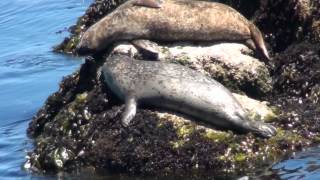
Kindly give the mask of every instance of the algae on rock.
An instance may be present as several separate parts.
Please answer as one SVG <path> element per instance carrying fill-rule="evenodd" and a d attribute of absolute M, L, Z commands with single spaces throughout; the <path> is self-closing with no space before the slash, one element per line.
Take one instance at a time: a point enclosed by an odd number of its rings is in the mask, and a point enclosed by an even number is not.
<path fill-rule="evenodd" d="M 226 171 L 231 172 L 244 171 L 253 168 L 257 157 L 269 155 L 265 153 L 256 153 L 255 145 L 264 139 L 257 139 L 252 135 L 237 135 L 230 131 L 214 130 L 205 123 L 196 122 L 178 114 L 163 112 L 153 109 L 148 110 L 140 109 L 129 128 L 124 128 L 121 124 L 120 118 L 123 111 L 123 106 L 119 106 L 121 102 L 110 92 L 102 80 L 96 79 L 101 61 L 94 59 L 88 59 L 77 74 L 65 79 L 57 93 L 62 97 L 70 95 L 66 91 L 64 84 L 74 80 L 75 87 L 71 88 L 72 98 L 55 113 L 47 117 L 53 117 L 46 122 L 42 121 L 42 113 L 39 114 L 39 120 L 37 116 L 30 125 L 29 134 L 36 135 L 38 140 L 47 139 L 39 142 L 35 151 L 29 155 L 29 162 L 31 168 L 40 170 L 47 169 L 65 170 L 89 166 L 112 169 L 116 168 L 122 171 L 134 173 L 153 174 L 159 172 L 172 173 L 177 171 L 195 169 L 201 170 L 214 168 L 216 172 Z M 267 116 L 276 118 L 273 110 L 265 104 L 242 95 L 234 95 L 243 106 L 247 108 L 253 120 L 265 120 Z M 56 101 L 48 101 L 43 112 L 53 112 L 49 110 L 56 106 Z M 243 167 L 244 162 L 253 164 L 248 168 Z M 162 160 L 164 155 L 168 158 Z M 42 133 L 31 133 L 34 131 Z M 38 123 L 43 124 L 38 127 Z"/>

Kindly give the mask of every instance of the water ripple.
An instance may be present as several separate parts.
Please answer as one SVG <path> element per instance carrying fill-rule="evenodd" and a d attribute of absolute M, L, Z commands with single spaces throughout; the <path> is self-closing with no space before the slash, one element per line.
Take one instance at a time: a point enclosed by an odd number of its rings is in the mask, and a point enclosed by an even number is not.
<path fill-rule="evenodd" d="M 278 173 L 282 180 L 283 179 L 293 180 L 304 179 L 308 179 L 313 180 L 320 179 L 320 147 L 314 147 L 306 150 L 302 152 L 300 152 L 292 156 L 290 159 L 282 161 L 277 164 L 273 166 L 273 170 L 274 170 Z"/>
<path fill-rule="evenodd" d="M 69 74 L 79 67 L 80 61 L 76 58 L 52 53 L 52 47 L 63 40 L 67 33 L 66 31 L 60 34 L 55 33 L 68 27 L 76 22 L 77 18 L 83 13 L 92 0 L 4 0 L 0 0 L 0 106 L 0 179 L 50 179 L 50 176 L 43 177 L 29 174 L 21 168 L 25 160 L 26 152 L 32 148 L 32 141 L 26 137 L 26 130 L 31 119 L 41 106 L 47 97 L 58 88 L 58 84 L 62 77 Z"/>

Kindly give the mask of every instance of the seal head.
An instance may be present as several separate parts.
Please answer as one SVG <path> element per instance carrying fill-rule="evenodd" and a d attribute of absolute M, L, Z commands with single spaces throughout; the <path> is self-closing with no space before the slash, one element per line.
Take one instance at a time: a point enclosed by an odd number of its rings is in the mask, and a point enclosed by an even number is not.
<path fill-rule="evenodd" d="M 76 47 L 76 51 L 79 55 L 92 54 L 98 51 L 96 50 L 100 48 L 94 45 L 98 45 L 98 43 L 91 43 L 95 41 L 94 38 L 95 38 L 94 31 L 89 28 L 82 36 L 80 40 L 80 41 Z M 92 31 L 94 32 L 89 32 Z"/>

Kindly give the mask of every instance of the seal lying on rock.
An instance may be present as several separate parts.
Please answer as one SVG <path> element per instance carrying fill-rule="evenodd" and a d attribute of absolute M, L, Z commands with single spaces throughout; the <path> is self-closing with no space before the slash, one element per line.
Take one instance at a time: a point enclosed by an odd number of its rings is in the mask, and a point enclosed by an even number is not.
<path fill-rule="evenodd" d="M 188 41 L 195 42 L 230 41 L 246 43 L 246 45 L 262 54 L 266 59 L 270 59 L 261 33 L 256 26 L 234 9 L 226 5 L 220 3 L 199 1 L 176 0 L 166 0 L 159 4 L 159 8 L 155 8 L 157 3 L 156 0 L 130 0 L 120 6 L 113 12 L 103 18 L 87 30 L 83 35 L 76 49 L 79 54 L 94 53 L 103 50 L 116 41 L 144 39 L 154 40 L 158 42 Z"/>
<path fill-rule="evenodd" d="M 273 126 L 260 122 L 249 121 L 245 111 L 231 93 L 222 85 L 216 81 L 196 71 L 180 65 L 160 62 L 158 61 L 143 61 L 135 60 L 127 56 L 119 55 L 111 55 L 106 61 L 101 70 L 105 81 L 109 88 L 121 99 L 125 101 L 125 111 L 122 118 L 123 125 L 127 126 L 136 114 L 137 104 L 148 106 L 158 107 L 176 111 L 188 115 L 216 126 L 216 127 L 235 130 L 241 132 L 252 132 L 264 137 L 271 137 L 277 132 Z"/>

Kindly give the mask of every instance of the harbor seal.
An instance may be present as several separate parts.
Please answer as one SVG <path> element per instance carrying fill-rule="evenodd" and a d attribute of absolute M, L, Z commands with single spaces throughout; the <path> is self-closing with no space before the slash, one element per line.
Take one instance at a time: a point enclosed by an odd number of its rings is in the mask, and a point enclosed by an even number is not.
<path fill-rule="evenodd" d="M 116 10 L 109 14 L 93 25 L 84 33 L 76 49 L 77 53 L 81 55 L 98 52 L 103 50 L 116 41 L 125 41 L 139 39 L 144 39 L 153 40 L 157 42 L 189 41 L 194 42 L 231 41 L 236 42 L 242 42 L 252 49 L 258 51 L 265 59 L 270 59 L 261 33 L 257 27 L 234 9 L 226 5 L 220 3 L 200 1 L 176 0 L 165 0 L 160 3 L 158 8 L 156 0 L 130 0 L 119 6 Z"/>
<path fill-rule="evenodd" d="M 101 72 L 107 85 L 116 96 L 125 102 L 125 111 L 122 117 L 122 124 L 127 127 L 133 118 L 134 118 L 138 104 L 147 107 L 157 107 L 175 111 L 193 117 L 198 120 L 201 120 L 222 129 L 229 129 L 241 132 L 252 132 L 263 137 L 270 137 L 275 135 L 276 131 L 274 127 L 268 124 L 261 122 L 249 121 L 246 112 L 234 97 L 231 92 L 218 82 L 196 71 L 178 64 L 173 64 L 156 61 L 135 60 L 129 56 L 119 55 L 111 55 L 101 68 Z"/>

